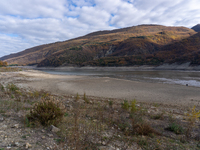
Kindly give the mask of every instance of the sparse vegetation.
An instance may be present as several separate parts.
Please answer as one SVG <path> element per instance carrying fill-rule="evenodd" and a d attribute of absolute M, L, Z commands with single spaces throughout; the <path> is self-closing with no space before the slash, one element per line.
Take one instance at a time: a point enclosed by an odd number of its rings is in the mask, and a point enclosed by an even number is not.
<path fill-rule="evenodd" d="M 1 89 L 0 94 L 1 98 L 0 103 L 0 115 L 4 116 L 11 119 L 10 112 L 18 113 L 23 112 L 24 116 L 18 122 L 25 128 L 20 128 L 20 130 L 26 130 L 30 131 L 20 135 L 21 140 L 28 140 L 38 132 L 42 134 L 46 137 L 35 142 L 37 146 L 41 145 L 42 140 L 50 140 L 47 135 L 51 136 L 55 143 L 54 148 L 57 149 L 100 149 L 101 146 L 107 149 L 112 147 L 122 149 L 147 149 L 151 150 L 160 149 L 197 149 L 198 140 L 191 136 L 187 138 L 183 138 L 188 126 L 193 130 L 199 131 L 199 129 L 195 128 L 200 114 L 196 106 L 189 110 L 186 116 L 186 123 L 175 117 L 173 113 L 168 114 L 166 111 L 164 114 L 162 109 L 166 109 L 161 105 L 158 107 L 154 108 L 155 104 L 150 104 L 138 102 L 135 100 L 131 101 L 125 100 L 121 103 L 121 101 L 114 99 L 96 98 L 84 95 L 70 95 L 65 97 L 53 95 L 50 93 L 43 91 L 27 90 L 19 88 L 16 84 L 12 83 L 7 84 L 0 84 Z M 48 126 L 53 124 L 61 130 L 56 133 L 49 131 Z M 169 124 L 168 129 L 165 131 L 166 124 Z M 86 101 L 92 101 L 92 103 L 87 103 Z M 13 99 L 11 99 L 11 95 L 13 95 Z M 146 112 L 150 109 L 150 113 Z M 19 117 L 15 116 L 15 120 Z M 20 96 L 20 102 L 18 99 Z M 168 109 L 172 107 L 171 105 Z"/>

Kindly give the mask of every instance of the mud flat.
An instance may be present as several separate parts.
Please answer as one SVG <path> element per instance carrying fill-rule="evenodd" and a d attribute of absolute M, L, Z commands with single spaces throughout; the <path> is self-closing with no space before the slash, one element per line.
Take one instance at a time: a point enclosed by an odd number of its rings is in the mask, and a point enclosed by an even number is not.
<path fill-rule="evenodd" d="M 138 101 L 143 102 L 158 103 L 178 105 L 188 106 L 189 105 L 194 105 L 199 106 L 200 100 L 200 88 L 180 85 L 174 85 L 158 83 L 149 83 L 133 81 L 103 77 L 76 76 L 58 75 L 54 75 L 46 73 L 39 71 L 24 71 L 16 73 L 7 73 L 1 74 L 1 77 L 9 77 L 9 82 L 15 83 L 24 88 L 28 88 L 29 87 L 38 90 L 45 90 L 53 93 L 58 94 L 74 95 L 78 93 L 81 95 L 85 93 L 89 96 L 101 97 L 132 100 L 135 99 Z"/>

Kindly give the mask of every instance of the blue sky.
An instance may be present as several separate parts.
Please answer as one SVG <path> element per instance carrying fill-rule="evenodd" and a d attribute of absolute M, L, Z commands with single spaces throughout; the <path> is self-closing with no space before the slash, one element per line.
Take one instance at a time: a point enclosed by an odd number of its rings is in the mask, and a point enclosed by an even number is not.
<path fill-rule="evenodd" d="M 142 24 L 159 24 L 169 26 L 182 26 L 191 27 L 199 23 L 200 23 L 200 0 L 1 0 L 0 3 L 0 57 L 11 53 L 15 53 L 26 49 L 35 46 L 48 43 L 67 40 L 73 38 L 84 35 L 91 32 L 101 30 L 109 30 Z"/>

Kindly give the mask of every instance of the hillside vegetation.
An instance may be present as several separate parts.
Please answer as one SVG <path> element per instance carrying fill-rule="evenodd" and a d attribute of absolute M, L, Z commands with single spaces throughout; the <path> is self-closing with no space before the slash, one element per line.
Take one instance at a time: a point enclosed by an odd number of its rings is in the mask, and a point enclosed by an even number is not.
<path fill-rule="evenodd" d="M 182 62 L 182 59 L 186 56 L 185 52 L 189 52 L 190 57 L 187 57 L 187 61 L 191 61 L 193 65 L 194 64 L 198 64 L 199 61 L 196 62 L 189 59 L 196 57 L 198 51 L 199 41 L 192 41 L 192 38 L 198 39 L 200 34 L 193 35 L 197 33 L 194 30 L 183 27 L 169 27 L 158 25 L 140 25 L 131 27 L 109 31 L 100 31 L 89 34 L 79 38 L 73 39 L 67 41 L 54 43 L 43 45 L 28 49 L 19 53 L 10 55 L 0 58 L 1 60 L 5 60 L 10 64 L 27 65 L 36 64 L 40 67 L 52 66 L 56 67 L 61 66 L 75 65 L 82 66 L 87 65 L 96 66 L 122 66 L 141 65 L 145 64 L 150 65 L 159 65 L 165 62 L 171 62 L 178 61 Z M 167 51 L 171 51 L 171 52 L 167 53 L 174 56 L 166 56 Z M 171 50 L 174 46 L 178 50 Z M 181 55 L 178 54 L 181 49 Z M 190 43 L 187 44 L 188 40 Z M 192 46 L 192 49 L 189 47 Z M 186 46 L 182 45 L 186 44 Z"/>

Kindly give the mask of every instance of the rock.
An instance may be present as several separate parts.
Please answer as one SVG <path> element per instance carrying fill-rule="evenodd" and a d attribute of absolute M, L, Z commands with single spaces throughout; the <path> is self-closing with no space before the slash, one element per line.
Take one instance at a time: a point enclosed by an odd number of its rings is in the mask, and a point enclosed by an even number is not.
<path fill-rule="evenodd" d="M 4 118 L 0 118 L 1 123 L 3 120 L 4 122 Z"/>
<path fill-rule="evenodd" d="M 20 143 L 18 142 L 13 143 L 15 144 L 15 146 L 19 147 L 20 145 Z"/>
<path fill-rule="evenodd" d="M 52 129 L 49 129 L 53 132 L 59 132 L 60 130 L 60 129 L 52 125 L 49 127 Z"/>
<path fill-rule="evenodd" d="M 32 145 L 28 143 L 26 143 L 25 148 L 27 149 L 32 147 Z"/>
<path fill-rule="evenodd" d="M 20 146 L 19 142 L 12 142 L 11 146 L 15 147 L 19 147 Z"/>
<path fill-rule="evenodd" d="M 9 149 L 13 148 L 9 146 L 7 147 L 5 148 L 7 149 Z"/>
<path fill-rule="evenodd" d="M 156 109 L 156 107 L 152 106 L 151 105 L 151 109 Z"/>
<path fill-rule="evenodd" d="M 101 146 L 97 149 L 102 150 L 116 150 L 114 148 L 107 146 Z"/>
<path fill-rule="evenodd" d="M 53 134 L 46 134 L 50 137 L 53 137 Z"/>
<path fill-rule="evenodd" d="M 19 128 L 19 124 L 15 124 L 15 125 L 10 128 Z"/>
<path fill-rule="evenodd" d="M 7 125 L 3 125 L 2 128 L 7 128 Z"/>
<path fill-rule="evenodd" d="M 46 131 L 42 129 L 41 132 L 45 133 L 44 132 Z"/>
<path fill-rule="evenodd" d="M 69 110 L 73 110 L 73 108 L 70 104 L 69 106 Z"/>

